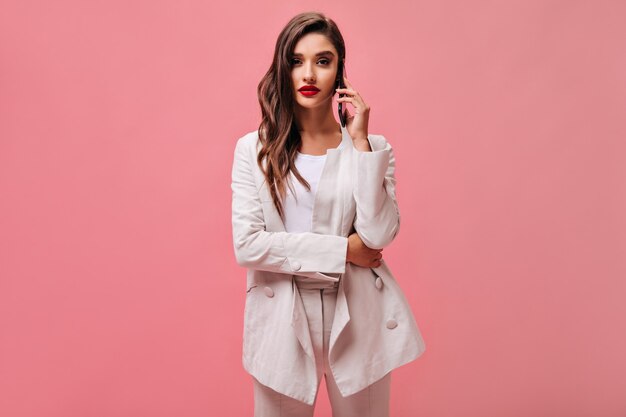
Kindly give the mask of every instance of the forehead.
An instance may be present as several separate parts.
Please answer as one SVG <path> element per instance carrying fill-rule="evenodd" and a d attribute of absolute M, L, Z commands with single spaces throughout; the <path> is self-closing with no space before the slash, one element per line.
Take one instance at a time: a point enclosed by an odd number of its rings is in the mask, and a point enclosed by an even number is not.
<path fill-rule="evenodd" d="M 309 55 L 313 56 L 324 51 L 328 51 L 337 56 L 337 52 L 331 41 L 324 35 L 319 33 L 310 33 L 303 36 L 296 44 L 294 48 L 294 55 Z"/>

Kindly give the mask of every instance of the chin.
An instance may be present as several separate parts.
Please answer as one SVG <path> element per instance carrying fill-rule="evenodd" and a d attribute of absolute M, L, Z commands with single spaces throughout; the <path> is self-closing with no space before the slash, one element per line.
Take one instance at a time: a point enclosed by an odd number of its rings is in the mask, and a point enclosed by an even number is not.
<path fill-rule="evenodd" d="M 297 101 L 297 103 L 301 108 L 310 109 L 317 107 L 318 103 L 311 103 L 310 101 L 308 102 Z"/>

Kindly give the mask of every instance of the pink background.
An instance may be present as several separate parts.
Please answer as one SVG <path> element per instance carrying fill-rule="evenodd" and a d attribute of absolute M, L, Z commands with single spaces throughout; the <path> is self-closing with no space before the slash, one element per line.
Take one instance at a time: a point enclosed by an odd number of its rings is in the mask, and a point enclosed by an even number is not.
<path fill-rule="evenodd" d="M 403 225 L 397 240 L 384 252 L 411 304 L 428 347 L 423 357 L 393 372 L 391 415 L 437 417 L 626 416 L 626 54 L 625 3 L 620 1 L 492 1 L 316 2 L 232 2 L 218 6 L 205 1 L 11 1 L 2 1 L 0 21 L 0 415 L 9 417 L 164 416 L 252 416 L 252 382 L 240 363 L 246 273 L 234 260 L 230 219 L 230 174 L 234 141 L 259 125 L 256 85 L 270 64 L 276 35 L 292 16 L 313 6 L 336 20 L 346 39 L 348 78 L 371 107 L 370 132 L 384 134 L 396 150 L 399 199 Z M 330 416 L 324 383 L 315 416 Z"/>

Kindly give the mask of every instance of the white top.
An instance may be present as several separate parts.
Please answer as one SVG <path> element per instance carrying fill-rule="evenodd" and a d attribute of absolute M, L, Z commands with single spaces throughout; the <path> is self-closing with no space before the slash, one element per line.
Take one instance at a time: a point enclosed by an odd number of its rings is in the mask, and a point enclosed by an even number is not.
<path fill-rule="evenodd" d="M 310 192 L 301 184 L 292 172 L 290 174 L 290 179 L 296 194 L 294 196 L 288 186 L 287 193 L 284 203 L 284 216 L 285 220 L 284 224 L 286 232 L 295 233 L 310 232 L 312 229 L 312 214 L 317 187 L 326 161 L 326 155 L 310 155 L 297 152 L 295 164 L 299 172 L 311 186 Z M 337 149 L 342 148 L 344 144 L 343 139 Z"/>
<path fill-rule="evenodd" d="M 312 189 L 309 191 L 300 183 L 292 172 L 290 172 L 290 177 L 295 193 L 295 198 L 290 189 L 288 186 L 284 205 L 284 224 L 286 232 L 295 233 L 311 232 L 312 228 L 312 215 L 314 206 L 315 196 L 318 188 L 318 184 L 325 165 L 327 155 L 313 155 L 297 152 L 296 158 L 294 162 L 299 172 L 310 185 Z M 295 282 L 299 289 L 318 289 L 338 287 L 338 282 L 334 282 L 296 275 Z M 346 142 L 342 137 L 342 141 L 337 149 L 342 148 Z M 325 275 L 335 276 L 339 278 L 340 274 L 328 273 Z"/>

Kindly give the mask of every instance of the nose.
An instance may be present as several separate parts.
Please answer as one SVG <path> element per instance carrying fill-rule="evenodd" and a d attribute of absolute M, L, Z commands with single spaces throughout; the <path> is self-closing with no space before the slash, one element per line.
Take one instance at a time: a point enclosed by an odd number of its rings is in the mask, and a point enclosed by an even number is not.
<path fill-rule="evenodd" d="M 315 74 L 313 70 L 314 66 L 311 64 L 309 64 L 305 66 L 304 76 L 304 80 L 308 82 L 316 80 L 315 79 Z"/>

